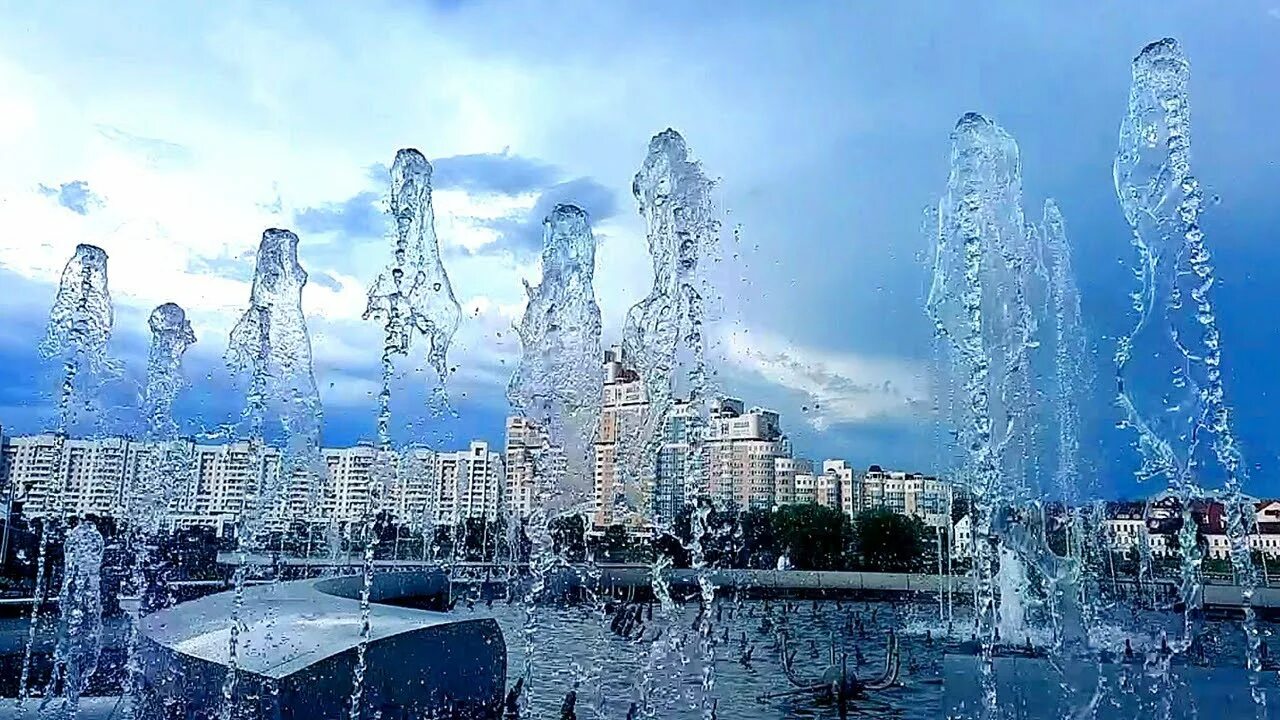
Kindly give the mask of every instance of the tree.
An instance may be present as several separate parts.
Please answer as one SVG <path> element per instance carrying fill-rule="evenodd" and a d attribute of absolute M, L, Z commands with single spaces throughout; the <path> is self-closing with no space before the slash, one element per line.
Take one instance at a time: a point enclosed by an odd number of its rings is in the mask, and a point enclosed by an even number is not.
<path fill-rule="evenodd" d="M 742 568 L 771 569 L 775 567 L 778 555 L 777 541 L 774 531 L 773 513 L 767 510 L 751 509 L 738 518 L 741 542 L 732 566 Z"/>
<path fill-rule="evenodd" d="M 549 523 L 549 529 L 554 553 L 570 562 L 584 562 L 586 554 L 585 534 L 586 526 L 586 518 L 580 514 L 572 514 L 555 517 Z"/>
<path fill-rule="evenodd" d="M 908 572 L 920 570 L 929 556 L 926 529 L 919 518 L 900 515 L 886 509 L 874 509 L 858 513 L 856 523 L 859 553 L 863 567 L 870 570 L 884 572 Z"/>
<path fill-rule="evenodd" d="M 813 570 L 839 570 L 848 568 L 848 550 L 853 540 L 853 530 L 847 517 L 839 509 L 810 504 L 784 505 L 772 514 L 772 533 L 775 539 L 775 549 L 778 554 L 787 554 L 793 568 Z"/>

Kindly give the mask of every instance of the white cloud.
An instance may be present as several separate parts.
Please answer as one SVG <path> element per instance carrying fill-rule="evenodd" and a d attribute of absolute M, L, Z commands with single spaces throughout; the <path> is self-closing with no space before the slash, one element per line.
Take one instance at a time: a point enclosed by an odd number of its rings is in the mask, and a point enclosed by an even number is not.
<path fill-rule="evenodd" d="M 913 362 L 897 359 L 877 358 L 849 353 L 839 353 L 798 346 L 770 333 L 753 331 L 740 331 L 727 334 L 722 345 L 726 360 L 734 367 L 750 372 L 769 382 L 806 396 L 809 401 L 806 418 L 818 431 L 837 425 L 861 423 L 874 420 L 907 418 L 918 412 L 927 398 L 927 383 L 919 367 Z"/>

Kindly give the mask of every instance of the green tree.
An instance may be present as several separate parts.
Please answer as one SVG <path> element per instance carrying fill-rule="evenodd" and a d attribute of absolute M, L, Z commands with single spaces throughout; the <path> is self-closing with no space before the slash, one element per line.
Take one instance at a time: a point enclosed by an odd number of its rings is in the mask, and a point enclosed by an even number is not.
<path fill-rule="evenodd" d="M 586 517 L 580 514 L 558 516 L 549 522 L 549 533 L 551 537 L 554 553 L 570 562 L 584 562 L 586 554 L 585 534 L 586 526 Z"/>
<path fill-rule="evenodd" d="M 847 517 L 839 509 L 810 504 L 786 505 L 776 510 L 772 516 L 772 534 L 775 540 L 775 549 L 778 554 L 786 554 L 790 559 L 791 566 L 797 569 L 820 570 L 839 570 L 848 568 L 848 552 L 854 537 L 852 528 Z"/>
<path fill-rule="evenodd" d="M 898 514 L 886 509 L 873 509 L 859 513 L 855 522 L 860 559 L 864 569 L 882 572 L 908 572 L 920 570 L 930 556 L 927 531 L 921 519 Z"/>

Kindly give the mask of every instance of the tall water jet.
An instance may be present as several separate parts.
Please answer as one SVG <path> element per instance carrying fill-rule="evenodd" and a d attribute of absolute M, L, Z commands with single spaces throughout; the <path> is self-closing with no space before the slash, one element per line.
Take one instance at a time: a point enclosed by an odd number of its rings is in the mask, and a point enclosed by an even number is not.
<path fill-rule="evenodd" d="M 362 711 L 367 648 L 370 635 L 370 596 L 376 552 L 375 521 L 384 508 L 386 492 L 396 473 L 390 428 L 392 392 L 396 356 L 407 356 L 417 336 L 427 337 L 427 358 L 437 372 L 439 397 L 444 398 L 444 386 L 447 376 L 447 350 L 461 318 L 460 308 L 441 260 L 432 201 L 432 166 L 417 149 L 400 149 L 391 166 L 390 210 L 394 224 L 392 261 L 370 288 L 364 319 L 380 321 L 385 332 L 381 356 L 382 385 L 378 398 L 377 428 L 379 456 L 370 485 L 364 524 L 363 584 L 360 598 L 361 631 L 351 697 L 350 718 L 358 720 Z"/>
<path fill-rule="evenodd" d="M 94 245 L 79 244 L 63 270 L 40 352 L 45 359 L 61 362 L 62 377 L 58 398 L 58 429 L 64 436 L 73 430 L 80 412 L 92 409 L 97 384 L 115 371 L 106 351 L 113 324 L 113 311 L 107 276 L 107 253 Z M 51 526 L 62 523 L 66 514 L 66 474 L 60 474 L 58 485 L 50 488 L 43 507 L 33 602 L 19 681 L 19 706 L 28 698 L 31 659 L 39 625 L 39 614 L 47 595 L 46 580 Z"/>
<path fill-rule="evenodd" d="M 1142 481 L 1162 479 L 1181 504 L 1185 534 L 1191 532 L 1190 502 L 1204 495 L 1202 479 L 1218 475 L 1233 568 L 1242 592 L 1246 654 L 1253 697 L 1261 705 L 1259 641 L 1251 600 L 1258 581 L 1247 541 L 1254 512 L 1243 494 L 1244 470 L 1223 385 L 1221 342 L 1212 297 L 1215 274 L 1199 219 L 1205 199 L 1190 164 L 1189 62 L 1175 40 L 1166 38 L 1147 45 L 1134 60 L 1127 112 L 1121 124 L 1114 173 L 1116 193 L 1132 231 L 1137 286 L 1131 294 L 1135 325 L 1118 343 L 1115 355 L 1118 406 L 1122 412 L 1121 427 L 1132 430 L 1142 461 L 1137 478 Z M 1199 552 L 1185 552 L 1182 563 L 1182 599 L 1192 608 L 1199 594 Z M 1184 645 L 1190 642 L 1192 631 L 1190 614 L 1184 623 Z"/>
<path fill-rule="evenodd" d="M 147 442 L 136 483 L 126 490 L 122 515 L 129 549 L 131 583 L 137 600 L 129 606 L 130 626 L 126 665 L 127 674 L 125 710 L 131 717 L 139 688 L 141 668 L 137 656 L 138 620 L 149 593 L 147 572 L 151 567 L 149 546 L 161 529 L 163 520 L 173 500 L 178 478 L 189 472 L 191 459 L 175 441 L 179 432 L 171 410 L 183 383 L 182 358 L 196 337 L 183 309 L 175 303 L 166 303 L 154 308 L 148 322 L 152 334 L 143 402 Z"/>
<path fill-rule="evenodd" d="M 531 545 L 531 581 L 525 597 L 525 670 L 526 696 L 535 691 L 531 672 L 535 656 L 535 606 L 554 561 L 548 525 L 549 514 L 575 510 L 586 514 L 594 488 L 594 452 L 592 443 L 599 420 L 603 377 L 601 345 L 601 315 L 593 284 L 596 248 L 586 212 L 573 204 L 560 204 L 545 218 L 541 282 L 535 287 L 525 284 L 528 298 L 524 315 L 517 329 L 523 354 L 507 390 L 514 411 L 532 421 L 545 438 L 543 449 L 535 459 L 533 498 L 526 522 Z"/>
<path fill-rule="evenodd" d="M 308 276 L 297 260 L 298 237 L 289 230 L 269 229 L 263 233 L 257 255 L 248 308 L 231 332 L 225 360 L 236 378 L 247 381 L 246 404 L 242 415 L 247 424 L 250 457 L 248 463 L 253 473 L 236 526 L 237 563 L 229 645 L 229 667 L 223 689 L 222 717 L 227 720 L 234 714 L 238 676 L 239 618 L 248 568 L 246 553 L 257 548 L 274 514 L 278 520 L 282 508 L 281 485 L 299 470 L 321 475 L 326 471 L 319 457 L 319 437 L 322 411 L 313 374 L 311 343 L 300 299 Z M 269 456 L 264 448 L 270 422 L 270 434 L 283 442 L 280 469 L 267 468 Z"/>
<path fill-rule="evenodd" d="M 42 711 L 58 702 L 58 717 L 75 718 L 78 710 L 80 698 L 97 668 L 102 646 L 102 618 L 101 571 L 105 541 L 93 522 L 82 520 L 66 535 L 63 580 L 58 598 L 61 612 L 50 679 L 41 706 Z"/>
<path fill-rule="evenodd" d="M 657 459 L 674 406 L 676 390 L 685 388 L 692 414 L 686 419 L 690 458 L 701 457 L 710 392 L 706 363 L 705 306 L 716 295 L 708 267 L 720 254 L 720 224 L 712 198 L 714 183 L 706 177 L 699 163 L 691 159 L 684 138 L 670 128 L 652 138 L 647 156 L 633 183 L 633 192 L 647 224 L 647 238 L 655 276 L 650 294 L 628 311 L 623 340 L 624 356 L 630 359 L 644 384 L 648 404 L 642 427 L 618 444 L 624 456 L 618 466 L 626 475 L 621 483 L 630 496 L 625 501 L 631 511 L 653 511 L 645 506 L 655 493 Z M 710 692 L 714 683 L 709 620 L 715 589 L 706 570 L 700 528 L 705 526 L 710 501 L 699 502 L 694 512 L 692 560 L 698 575 L 704 609 L 699 628 L 705 668 L 702 699 L 704 715 L 711 712 Z M 683 497 L 694 498 L 709 493 L 704 463 L 689 462 L 683 480 Z M 661 573 L 653 573 L 654 583 L 664 582 Z"/>
<path fill-rule="evenodd" d="M 993 577 L 995 554 L 988 538 L 1003 526 L 1015 499 L 1025 496 L 1025 477 L 1015 472 L 1014 448 L 1026 419 L 1017 416 L 1023 409 L 1022 387 L 1009 381 L 1026 365 L 1028 345 L 1025 284 L 1020 275 L 1028 235 L 1021 207 L 1021 170 L 1017 144 L 1003 129 L 981 115 L 972 112 L 961 117 L 952 134 L 951 167 L 947 190 L 940 203 L 931 282 L 927 308 L 937 334 L 949 348 L 949 357 L 964 399 L 959 413 L 963 421 L 957 432 L 968 452 L 963 480 L 973 494 L 970 512 L 974 539 L 975 613 L 982 658 L 982 682 L 985 707 L 996 708 L 996 688 L 992 668 L 997 622 Z"/>
<path fill-rule="evenodd" d="M 183 383 L 182 358 L 189 347 L 196 342 L 196 337 L 182 307 L 174 303 L 165 303 L 156 307 L 149 316 L 148 324 L 152 334 L 152 341 L 149 350 L 146 383 L 143 399 L 148 435 L 155 440 L 172 439 L 179 433 L 171 410 Z"/>
<path fill-rule="evenodd" d="M 1064 506 L 1065 550 L 1074 567 L 1073 585 L 1065 590 L 1075 596 L 1061 599 L 1051 598 L 1060 605 L 1062 600 L 1079 602 L 1080 624 L 1086 628 L 1094 626 L 1096 595 L 1096 577 L 1085 578 L 1092 571 L 1086 559 L 1092 554 L 1096 540 L 1080 504 L 1093 493 L 1080 487 L 1082 481 L 1080 427 L 1080 400 L 1091 385 L 1086 336 L 1081 315 L 1080 295 L 1075 278 L 1065 221 L 1056 203 L 1050 198 L 1044 204 L 1040 235 L 1044 242 L 1048 271 L 1053 357 L 1052 407 L 1053 415 L 1049 420 L 1057 428 L 1055 469 L 1053 485 Z M 1066 638 L 1065 626 L 1059 613 L 1055 637 L 1060 645 Z"/>

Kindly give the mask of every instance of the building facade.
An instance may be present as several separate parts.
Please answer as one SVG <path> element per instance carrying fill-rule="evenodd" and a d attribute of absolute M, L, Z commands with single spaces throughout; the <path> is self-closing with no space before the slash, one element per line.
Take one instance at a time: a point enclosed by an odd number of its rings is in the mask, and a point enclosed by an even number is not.
<path fill-rule="evenodd" d="M 641 447 L 648 405 L 647 394 L 642 380 L 634 370 L 626 366 L 621 348 L 616 346 L 605 352 L 600 423 L 594 447 L 593 491 L 593 523 L 597 528 L 619 523 L 641 523 L 644 518 L 628 517 L 628 511 L 643 511 L 652 504 L 656 469 L 644 469 L 644 457 L 649 449 Z"/>

